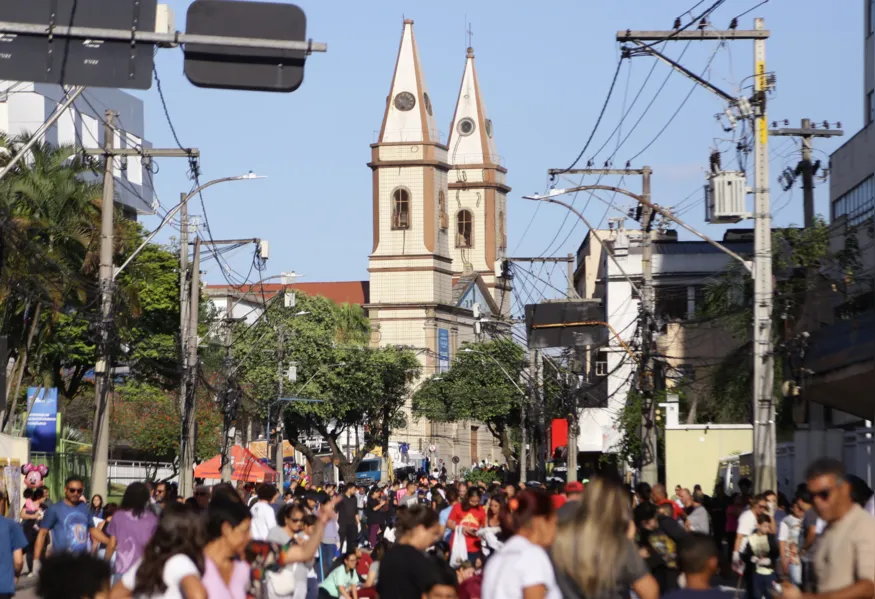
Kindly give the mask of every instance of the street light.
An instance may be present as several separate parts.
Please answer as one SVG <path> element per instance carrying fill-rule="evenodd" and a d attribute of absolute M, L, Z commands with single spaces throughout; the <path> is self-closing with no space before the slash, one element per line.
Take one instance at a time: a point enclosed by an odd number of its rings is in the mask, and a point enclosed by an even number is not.
<path fill-rule="evenodd" d="M 520 467 L 520 479 L 522 483 L 526 483 L 526 463 L 527 459 L 526 452 L 526 445 L 527 441 L 526 436 L 526 407 L 525 402 L 526 398 L 526 394 L 498 360 L 490 354 L 470 348 L 463 348 L 461 352 L 468 353 L 474 353 L 488 358 L 494 362 L 519 392 L 523 399 L 520 406 L 521 428 Z"/>
<path fill-rule="evenodd" d="M 151 241 L 157 234 L 176 214 L 190 199 L 205 189 L 214 185 L 221 183 L 235 181 L 261 179 L 267 178 L 264 176 L 257 176 L 250 170 L 247 174 L 243 175 L 221 178 L 210 181 L 194 189 L 188 194 L 175 206 L 168 212 L 159 224 L 149 235 L 144 241 L 128 258 L 120 267 L 114 269 L 112 279 L 114 280 L 121 272 Z"/>

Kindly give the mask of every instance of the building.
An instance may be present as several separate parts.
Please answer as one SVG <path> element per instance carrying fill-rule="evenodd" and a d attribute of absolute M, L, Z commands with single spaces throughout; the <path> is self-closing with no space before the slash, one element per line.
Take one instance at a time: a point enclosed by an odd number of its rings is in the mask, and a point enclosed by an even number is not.
<path fill-rule="evenodd" d="M 578 447 L 580 452 L 595 454 L 612 453 L 621 435 L 614 421 L 625 404 L 637 366 L 628 348 L 640 338 L 638 328 L 640 299 L 632 284 L 640 287 L 642 279 L 642 232 L 637 230 L 625 230 L 621 219 L 616 227 L 606 230 L 592 230 L 586 236 L 577 253 L 575 287 L 581 298 L 601 300 L 611 335 L 605 347 L 583 353 L 582 370 L 589 400 L 580 417 Z M 717 362 L 738 346 L 738 342 L 724 331 L 694 321 L 694 315 L 704 301 L 705 286 L 726 271 L 733 259 L 705 241 L 678 241 L 676 231 L 662 231 L 652 244 L 653 254 L 652 266 L 655 306 L 657 354 L 663 358 L 667 386 L 684 379 L 688 397 L 708 392 L 708 375 Z M 729 231 L 722 244 L 742 255 L 751 253 L 753 244 L 745 232 Z M 613 260 L 602 244 L 614 255 Z"/>
<path fill-rule="evenodd" d="M 88 88 L 45 134 L 44 140 L 54 145 L 70 144 L 82 148 L 94 149 L 104 146 L 104 112 L 110 108 L 118 114 L 117 121 L 116 147 L 152 147 L 145 139 L 144 109 L 142 100 L 117 89 Z M 34 132 L 49 118 L 65 94 L 58 85 L 23 82 L 0 81 L 0 132 L 13 136 Z M 116 200 L 126 217 L 134 219 L 140 214 L 153 214 L 153 195 L 152 168 L 140 156 L 117 159 L 114 163 L 116 183 Z M 103 174 L 94 174 L 95 180 L 100 180 Z"/>
<path fill-rule="evenodd" d="M 473 48 L 467 50 L 461 86 L 447 144 L 439 136 L 415 38 L 413 20 L 404 20 L 397 58 L 377 143 L 372 144 L 370 166 L 373 176 L 373 249 L 369 258 L 371 301 L 366 305 L 374 332 L 374 344 L 407 346 L 417 351 L 423 366 L 423 378 L 446 371 L 462 342 L 475 340 L 474 325 L 476 316 L 495 319 L 509 308 L 505 295 L 508 286 L 495 274 L 506 247 L 506 171 L 499 163 L 493 133 L 493 124 L 487 115 L 476 72 Z M 452 471 L 454 456 L 462 467 L 483 459 L 495 460 L 501 456 L 491 434 L 477 422 L 441 425 L 414 418 L 408 411 L 407 427 L 395 432 L 395 441 L 407 443 Z"/>
<path fill-rule="evenodd" d="M 422 378 L 414 384 L 414 389 L 428 377 L 447 370 L 462 343 L 476 340 L 475 321 L 500 321 L 510 310 L 509 282 L 499 276 L 506 249 L 506 172 L 496 151 L 492 121 L 488 118 L 475 67 L 474 49 L 467 48 L 459 93 L 447 143 L 440 138 L 414 35 L 413 20 L 405 20 L 378 141 L 370 146 L 373 183 L 373 244 L 368 265 L 370 280 L 292 284 L 287 289 L 364 306 L 371 322 L 373 346 L 401 345 L 415 351 L 423 367 Z M 441 424 L 414 417 L 407 405 L 405 426 L 393 432 L 392 444 L 429 457 L 435 467 L 445 466 L 450 473 L 479 461 L 504 461 L 497 443 L 484 425 L 474 422 Z M 238 287 L 208 285 L 205 290 L 220 316 L 228 315 L 254 322 L 262 312 L 264 303 L 285 287 L 281 285 Z"/>
<path fill-rule="evenodd" d="M 827 282 L 809 295 L 805 326 L 811 335 L 804 365 L 811 374 L 802 386 L 805 400 L 827 407 L 822 425 L 848 426 L 875 419 L 875 401 L 871 392 L 875 385 L 875 248 L 875 0 L 862 0 L 865 17 L 863 21 L 864 49 L 864 126 L 832 154 L 830 160 L 830 249 L 845 260 L 821 271 Z"/>

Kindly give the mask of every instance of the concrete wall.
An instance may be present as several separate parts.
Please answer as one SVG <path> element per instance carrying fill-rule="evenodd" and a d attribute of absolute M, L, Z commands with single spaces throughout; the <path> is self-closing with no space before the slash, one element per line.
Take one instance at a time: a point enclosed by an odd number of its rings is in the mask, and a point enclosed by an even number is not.
<path fill-rule="evenodd" d="M 710 493 L 717 479 L 720 459 L 731 455 L 751 452 L 753 448 L 753 433 L 751 425 L 704 425 L 686 426 L 680 425 L 675 428 L 665 428 L 665 472 L 667 488 L 672 489 L 677 485 L 692 489 L 695 484 L 700 484 L 706 493 Z"/>

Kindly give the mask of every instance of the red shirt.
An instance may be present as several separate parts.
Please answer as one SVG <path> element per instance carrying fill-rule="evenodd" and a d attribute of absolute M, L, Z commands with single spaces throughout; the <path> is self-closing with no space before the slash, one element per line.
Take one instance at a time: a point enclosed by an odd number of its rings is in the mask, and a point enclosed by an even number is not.
<path fill-rule="evenodd" d="M 558 510 L 561 507 L 567 502 L 567 497 L 564 495 L 558 494 L 560 495 L 555 495 L 551 496 L 551 499 L 554 509 Z"/>
<path fill-rule="evenodd" d="M 464 511 L 460 502 L 452 507 L 447 521 L 453 521 L 456 526 L 463 526 L 472 528 L 478 530 L 486 525 L 486 517 L 485 510 L 480 506 L 476 506 Z M 481 541 L 479 537 L 465 534 L 466 546 L 468 553 L 479 553 L 481 550 Z M 451 546 L 455 535 L 454 531 L 450 541 Z"/>
<path fill-rule="evenodd" d="M 481 599 L 482 585 L 482 575 L 476 575 L 459 584 L 458 599 Z"/>
<path fill-rule="evenodd" d="M 373 563 L 373 559 L 368 553 L 362 552 L 361 556 L 359 559 L 356 569 L 357 573 L 361 576 L 367 578 L 371 564 Z"/>

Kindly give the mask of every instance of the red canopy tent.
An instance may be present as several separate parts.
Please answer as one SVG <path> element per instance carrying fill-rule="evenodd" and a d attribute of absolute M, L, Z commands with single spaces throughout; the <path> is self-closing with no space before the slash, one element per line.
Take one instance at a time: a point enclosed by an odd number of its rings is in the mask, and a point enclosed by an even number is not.
<path fill-rule="evenodd" d="M 236 444 L 231 451 L 232 480 L 256 483 L 275 483 L 277 479 L 277 472 L 269 466 L 261 462 L 253 453 Z M 195 478 L 210 479 L 221 479 L 221 454 L 197 466 L 194 474 Z"/>

